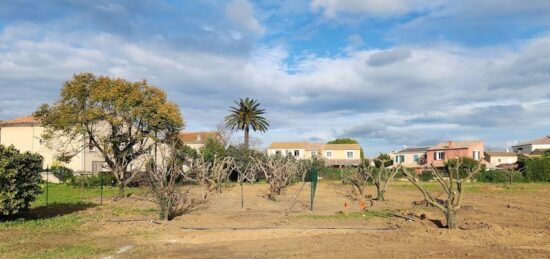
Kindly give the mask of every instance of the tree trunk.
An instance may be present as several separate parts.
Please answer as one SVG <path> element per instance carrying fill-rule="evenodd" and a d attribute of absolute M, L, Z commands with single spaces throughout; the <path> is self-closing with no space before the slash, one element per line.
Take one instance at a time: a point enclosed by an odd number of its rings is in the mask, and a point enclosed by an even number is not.
<path fill-rule="evenodd" d="M 124 198 L 125 196 L 125 187 L 124 183 L 120 182 L 121 183 L 118 183 L 119 190 L 118 197 L 120 198 Z"/>
<path fill-rule="evenodd" d="M 448 210 L 448 211 L 444 213 L 446 218 L 447 228 L 450 229 L 455 229 L 457 228 L 456 221 L 456 215 L 454 211 L 452 210 Z"/>
<path fill-rule="evenodd" d="M 249 147 L 249 127 L 246 127 L 244 130 L 244 145 L 247 150 Z"/>
<path fill-rule="evenodd" d="M 243 184 L 242 180 L 240 184 L 241 186 L 241 209 L 244 209 L 244 192 L 243 187 L 244 189 Z"/>
<path fill-rule="evenodd" d="M 377 196 L 377 200 L 380 201 L 384 201 L 385 199 L 384 195 L 385 191 L 379 190 L 378 191 Z"/>
<path fill-rule="evenodd" d="M 377 194 L 376 200 L 380 201 L 384 201 L 385 200 L 384 196 L 385 192 L 385 190 L 382 190 L 380 184 L 376 184 Z"/>

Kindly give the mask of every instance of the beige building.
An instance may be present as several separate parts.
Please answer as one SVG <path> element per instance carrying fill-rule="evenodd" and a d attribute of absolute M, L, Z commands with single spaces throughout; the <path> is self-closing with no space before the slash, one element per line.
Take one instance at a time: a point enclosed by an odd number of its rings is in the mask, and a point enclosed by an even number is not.
<path fill-rule="evenodd" d="M 321 158 L 325 160 L 325 165 L 330 166 L 345 166 L 358 165 L 360 162 L 361 145 L 357 144 L 327 144 L 303 142 L 273 142 L 267 149 L 267 155 L 295 156 L 298 159 L 309 159 L 313 157 Z"/>
<path fill-rule="evenodd" d="M 500 151 L 486 151 L 484 157 L 485 160 L 491 165 L 495 167 L 504 164 L 512 164 L 517 162 L 517 154 L 512 152 Z"/>
<path fill-rule="evenodd" d="M 22 152 L 28 151 L 33 153 L 37 153 L 43 156 L 44 160 L 44 168 L 60 163 L 55 158 L 55 152 L 51 149 L 47 147 L 41 137 L 44 129 L 32 116 L 28 116 L 0 122 L 0 144 L 7 146 L 13 145 L 16 148 Z M 69 163 L 63 163 L 61 164 L 77 172 L 96 172 L 105 170 L 104 159 L 100 153 L 91 149 L 86 148 L 76 154 Z"/>
<path fill-rule="evenodd" d="M 214 131 L 210 132 L 203 132 L 181 132 L 180 131 L 179 136 L 183 143 L 198 151 L 203 147 L 204 147 L 206 143 L 209 138 L 212 138 L 218 141 L 223 142 L 223 141 L 219 133 Z"/>
<path fill-rule="evenodd" d="M 396 165 L 398 164 L 405 167 L 412 168 L 417 168 L 426 165 L 427 159 L 427 151 L 429 147 L 415 147 L 413 148 L 405 148 L 399 151 L 396 151 L 389 154 L 392 159 Z"/>
<path fill-rule="evenodd" d="M 525 142 L 512 146 L 513 152 L 518 154 L 529 155 L 532 153 L 535 155 L 539 153 L 543 153 L 544 150 L 546 150 L 550 149 L 550 135 L 537 139 Z"/>

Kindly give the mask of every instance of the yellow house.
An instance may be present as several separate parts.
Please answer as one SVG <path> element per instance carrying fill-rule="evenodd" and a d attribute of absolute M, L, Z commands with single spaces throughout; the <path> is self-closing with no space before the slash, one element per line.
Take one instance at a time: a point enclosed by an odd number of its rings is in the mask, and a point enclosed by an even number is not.
<path fill-rule="evenodd" d="M 203 147 L 204 147 L 208 139 L 212 138 L 221 142 L 223 142 L 223 141 L 219 133 L 214 131 L 205 131 L 203 132 L 181 132 L 179 133 L 179 137 L 185 145 L 189 146 L 194 149 L 198 151 Z"/>
<path fill-rule="evenodd" d="M 283 156 L 290 155 L 295 157 L 298 159 L 309 159 L 315 156 L 324 159 L 327 166 L 351 166 L 358 165 L 360 162 L 361 145 L 357 144 L 327 144 L 303 142 L 273 142 L 267 149 L 267 155 L 279 155 Z"/>
<path fill-rule="evenodd" d="M 27 116 L 11 120 L 0 122 L 0 144 L 7 146 L 13 145 L 16 148 L 22 152 L 28 151 L 33 153 L 37 153 L 43 156 L 44 160 L 43 168 L 58 163 L 55 158 L 55 151 L 46 146 L 41 137 L 44 129 L 37 120 L 31 116 Z M 105 170 L 103 156 L 97 151 L 87 148 L 80 151 L 72 158 L 70 162 L 63 165 L 77 172 L 97 172 Z"/>

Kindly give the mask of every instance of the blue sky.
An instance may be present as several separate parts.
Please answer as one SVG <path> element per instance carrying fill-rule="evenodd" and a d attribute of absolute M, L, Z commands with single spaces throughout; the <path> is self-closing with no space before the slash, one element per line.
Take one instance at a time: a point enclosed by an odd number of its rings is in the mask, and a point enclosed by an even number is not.
<path fill-rule="evenodd" d="M 544 0 L 466 0 L 462 1 L 440 0 L 303 0 L 157 1 L 10 0 L 0 2 L 0 121 L 32 113 L 41 103 L 56 101 L 62 83 L 77 72 L 91 72 L 136 80 L 145 79 L 167 91 L 170 99 L 178 103 L 184 115 L 188 130 L 211 130 L 221 123 L 234 99 L 248 96 L 258 99 L 267 110 L 272 127 L 266 134 L 253 134 L 263 148 L 273 141 L 292 140 L 327 141 L 337 137 L 352 137 L 359 140 L 369 156 L 398 149 L 404 145 L 413 146 L 430 145 L 447 140 L 485 139 L 487 148 L 503 149 L 517 142 L 550 134 L 550 1 Z"/>

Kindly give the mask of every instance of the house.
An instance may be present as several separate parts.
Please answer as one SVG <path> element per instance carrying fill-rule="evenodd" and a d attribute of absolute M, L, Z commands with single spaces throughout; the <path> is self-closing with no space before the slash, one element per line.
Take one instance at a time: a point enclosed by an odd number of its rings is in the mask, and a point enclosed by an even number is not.
<path fill-rule="evenodd" d="M 529 155 L 530 156 L 532 152 L 534 156 L 538 153 L 544 153 L 544 150 L 546 150 L 550 149 L 550 135 L 547 135 L 547 136 L 540 138 L 528 141 L 512 146 L 513 152 L 518 154 Z"/>
<path fill-rule="evenodd" d="M 310 159 L 313 157 L 323 158 L 326 166 L 354 166 L 359 164 L 361 160 L 360 153 L 361 155 L 361 146 L 358 144 L 327 144 L 304 142 L 273 142 L 267 149 L 267 155 L 295 156 L 298 159 Z"/>
<path fill-rule="evenodd" d="M 203 132 L 181 132 L 180 131 L 179 136 L 183 143 L 198 151 L 203 147 L 204 147 L 208 139 L 212 138 L 218 141 L 223 142 L 223 141 L 219 133 L 214 131 L 205 131 Z"/>
<path fill-rule="evenodd" d="M 23 152 L 27 151 L 40 154 L 44 159 L 43 167 L 45 168 L 54 164 L 58 163 L 55 157 L 55 151 L 46 146 L 41 137 L 44 129 L 38 121 L 33 116 L 28 116 L 0 122 L 0 144 L 7 146 L 13 145 L 17 149 Z M 100 152 L 93 149 L 84 148 L 77 153 L 69 162 L 63 165 L 77 172 L 94 172 L 105 171 L 104 160 Z"/>
<path fill-rule="evenodd" d="M 464 157 L 469 158 L 476 160 L 481 160 L 484 153 L 484 142 L 480 140 L 476 140 L 472 141 L 451 141 L 440 143 L 434 146 L 427 149 L 427 164 L 432 165 L 436 167 L 443 167 L 446 161 L 453 159 Z"/>
<path fill-rule="evenodd" d="M 517 162 L 517 154 L 512 152 L 504 151 L 486 151 L 484 154 L 484 160 L 488 162 L 491 165 L 496 167 L 500 165 L 507 164 L 513 164 Z"/>
<path fill-rule="evenodd" d="M 417 168 L 426 165 L 427 159 L 427 151 L 429 147 L 415 147 L 413 148 L 405 148 L 401 150 L 390 153 L 390 156 L 394 162 L 394 164 L 398 164 L 404 167 L 411 168 Z"/>

